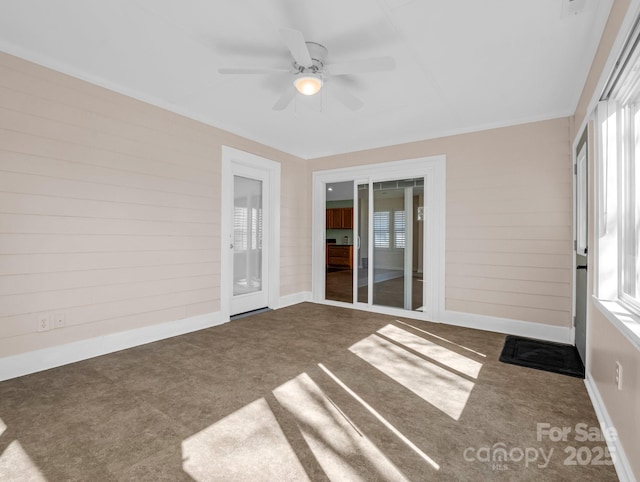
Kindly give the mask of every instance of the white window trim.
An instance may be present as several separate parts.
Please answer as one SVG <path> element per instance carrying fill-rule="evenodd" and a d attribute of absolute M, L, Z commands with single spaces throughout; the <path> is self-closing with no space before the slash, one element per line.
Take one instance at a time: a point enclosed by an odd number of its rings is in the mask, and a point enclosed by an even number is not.
<path fill-rule="evenodd" d="M 636 349 L 640 350 L 640 317 L 629 311 L 624 305 L 617 301 L 612 301 L 600 300 L 594 294 L 593 299 L 595 305 L 599 310 L 630 342 Z"/>
<path fill-rule="evenodd" d="M 619 193 L 619 210 L 618 221 L 620 228 L 619 245 L 618 249 L 619 263 L 618 299 L 620 303 L 626 307 L 632 313 L 640 317 L 640 300 L 626 293 L 624 284 L 625 270 L 625 263 L 624 254 L 627 249 L 625 245 L 627 233 L 627 223 L 629 216 L 629 210 L 633 210 L 635 215 L 635 206 L 629 206 L 625 198 L 627 193 L 627 184 L 630 180 L 631 175 L 629 166 L 636 162 L 636 149 L 631 147 L 628 142 L 624 144 L 623 156 L 618 165 L 619 179 L 618 187 Z M 635 115 L 638 109 L 637 105 L 632 106 L 626 106 L 623 115 L 625 119 L 624 127 L 625 131 L 623 135 L 625 139 L 632 137 L 635 139 L 635 135 L 638 128 L 634 123 Z M 634 187 L 634 192 L 640 195 L 640 185 L 635 187 L 635 180 L 632 180 Z M 634 252 L 635 250 L 635 236 L 634 238 Z M 638 266 L 634 266 L 634 273 Z"/>
<path fill-rule="evenodd" d="M 636 348 L 640 350 L 640 311 L 634 312 L 633 308 L 621 295 L 621 275 L 620 271 L 621 253 L 621 237 L 620 228 L 622 219 L 621 198 L 622 181 L 619 172 L 622 163 L 618 154 L 623 147 L 614 129 L 608 129 L 607 118 L 615 115 L 615 127 L 620 125 L 621 110 L 607 102 L 600 102 L 597 107 L 595 114 L 596 130 L 595 143 L 596 147 L 595 170 L 595 204 L 596 208 L 594 232 L 595 264 L 593 301 L 596 307 Z M 614 107 L 610 113 L 609 109 L 610 105 Z M 604 273 L 609 274 L 605 278 Z"/>

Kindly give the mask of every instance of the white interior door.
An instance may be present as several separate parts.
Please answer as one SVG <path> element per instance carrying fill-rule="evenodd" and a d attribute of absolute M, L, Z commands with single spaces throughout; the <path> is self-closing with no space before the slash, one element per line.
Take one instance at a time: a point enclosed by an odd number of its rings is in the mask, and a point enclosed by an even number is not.
<path fill-rule="evenodd" d="M 587 197 L 588 193 L 587 152 L 586 130 L 579 144 L 580 147 L 577 154 L 575 174 L 575 207 L 576 211 L 575 242 L 575 294 L 574 321 L 575 345 L 584 364 L 586 363 L 587 304 L 588 296 L 588 283 L 587 278 L 588 260 L 587 253 L 588 213 Z"/>
<path fill-rule="evenodd" d="M 221 205 L 221 264 L 220 313 L 224 320 L 233 315 L 266 307 L 275 308 L 279 307 L 280 223 L 280 164 L 263 157 L 223 145 L 222 152 Z"/>

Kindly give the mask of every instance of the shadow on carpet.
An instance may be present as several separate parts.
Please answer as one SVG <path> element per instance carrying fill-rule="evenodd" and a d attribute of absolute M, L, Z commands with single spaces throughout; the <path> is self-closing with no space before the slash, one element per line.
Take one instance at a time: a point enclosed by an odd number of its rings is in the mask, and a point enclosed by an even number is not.
<path fill-rule="evenodd" d="M 520 337 L 510 335 L 506 337 L 505 344 L 499 359 L 502 362 L 535 369 L 557 373 L 579 378 L 585 378 L 584 366 L 575 346 Z"/>

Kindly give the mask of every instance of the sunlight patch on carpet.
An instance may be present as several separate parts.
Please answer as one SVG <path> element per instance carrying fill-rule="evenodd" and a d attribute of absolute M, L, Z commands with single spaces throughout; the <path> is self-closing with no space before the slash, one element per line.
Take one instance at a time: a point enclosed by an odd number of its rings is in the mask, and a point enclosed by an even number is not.
<path fill-rule="evenodd" d="M 412 450 L 432 467 L 436 470 L 440 470 L 440 466 L 430 457 L 426 454 L 376 410 L 359 396 L 359 395 L 350 388 L 338 377 L 325 366 L 321 363 L 317 365 L 333 380 L 385 426 L 387 428 Z"/>
<path fill-rule="evenodd" d="M 309 447 L 327 476 L 331 480 L 386 480 L 403 481 L 407 480 L 400 470 L 388 459 L 322 391 L 318 385 L 305 373 L 304 373 L 276 388 L 273 392 L 280 404 L 293 415 Z"/>
<path fill-rule="evenodd" d="M 0 455 L 0 480 L 4 480 L 8 481 L 15 480 L 26 480 L 36 482 L 46 482 L 46 479 L 18 441 L 14 439 Z"/>
<path fill-rule="evenodd" d="M 247 405 L 221 420 L 188 438 L 182 442 L 183 470 L 197 481 L 224 480 L 309 480 L 307 475 L 265 399 L 261 398 Z"/>
<path fill-rule="evenodd" d="M 376 332 L 392 340 L 397 342 L 408 348 L 452 369 L 475 379 L 478 377 L 482 364 L 451 350 L 395 326 L 391 325 L 387 325 Z"/>
<path fill-rule="evenodd" d="M 415 330 L 428 335 L 429 336 L 453 345 L 475 354 L 482 357 L 486 358 L 487 355 L 479 352 L 468 347 L 464 346 L 442 337 L 408 323 L 404 322 L 400 320 L 395 320 L 396 323 L 402 324 Z"/>
<path fill-rule="evenodd" d="M 398 383 L 455 420 L 460 418 L 474 385 L 474 383 L 454 373 L 411 353 L 387 340 L 375 335 L 371 335 L 348 348 L 349 350 Z"/>

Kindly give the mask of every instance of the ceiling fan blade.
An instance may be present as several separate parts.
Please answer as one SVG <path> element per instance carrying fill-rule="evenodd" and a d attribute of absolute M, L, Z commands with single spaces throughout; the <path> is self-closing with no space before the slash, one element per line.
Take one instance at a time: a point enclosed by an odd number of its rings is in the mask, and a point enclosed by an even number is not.
<path fill-rule="evenodd" d="M 350 62 L 327 65 L 327 73 L 334 76 L 383 71 L 393 70 L 396 65 L 394 58 L 386 56 L 388 57 L 382 57 L 358 60 Z"/>
<path fill-rule="evenodd" d="M 283 93 L 276 103 L 274 105 L 272 109 L 278 111 L 284 110 L 291 102 L 295 98 L 296 90 L 292 87 L 288 87 Z"/>
<path fill-rule="evenodd" d="M 300 65 L 304 67 L 309 67 L 313 66 L 313 62 L 306 44 L 303 34 L 297 30 L 289 28 L 281 28 L 280 31 L 283 41 L 291 53 L 295 61 Z"/>
<path fill-rule="evenodd" d="M 354 96 L 341 86 L 333 83 L 328 86 L 329 88 L 327 89 L 330 94 L 346 107 L 352 111 L 356 111 L 362 108 L 364 104 L 361 100 Z"/>
<path fill-rule="evenodd" d="M 266 68 L 221 68 L 217 70 L 221 74 L 267 74 L 286 73 L 290 73 L 290 69 Z"/>

